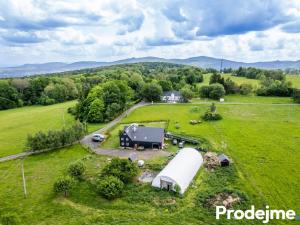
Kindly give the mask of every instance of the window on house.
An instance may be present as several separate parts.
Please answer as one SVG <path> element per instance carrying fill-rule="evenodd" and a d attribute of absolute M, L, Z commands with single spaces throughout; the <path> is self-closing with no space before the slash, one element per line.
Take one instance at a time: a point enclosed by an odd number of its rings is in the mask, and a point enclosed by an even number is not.
<path fill-rule="evenodd" d="M 122 141 L 125 139 L 122 137 L 121 140 Z"/>
<path fill-rule="evenodd" d="M 129 146 L 129 143 L 126 143 L 126 146 Z"/>
<path fill-rule="evenodd" d="M 129 141 L 128 137 L 127 139 L 126 137 L 126 141 Z"/>
<path fill-rule="evenodd" d="M 122 147 L 124 144 L 124 142 L 121 142 Z"/>

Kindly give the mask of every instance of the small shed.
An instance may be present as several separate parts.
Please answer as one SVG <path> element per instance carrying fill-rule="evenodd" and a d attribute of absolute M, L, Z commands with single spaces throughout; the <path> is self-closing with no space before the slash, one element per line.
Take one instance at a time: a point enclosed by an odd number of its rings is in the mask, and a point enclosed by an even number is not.
<path fill-rule="evenodd" d="M 224 155 L 226 154 L 222 154 L 218 156 L 219 162 L 221 167 L 229 166 L 230 165 L 230 161 L 228 157 L 229 156 Z"/>
<path fill-rule="evenodd" d="M 192 181 L 194 177 L 197 173 L 203 163 L 203 159 L 201 154 L 195 149 L 191 148 L 184 148 L 178 152 L 178 153 L 167 165 L 154 179 L 152 183 L 152 186 L 169 190 L 176 191 L 178 190 L 177 187 L 179 187 L 179 192 L 182 194 L 184 193 Z"/>

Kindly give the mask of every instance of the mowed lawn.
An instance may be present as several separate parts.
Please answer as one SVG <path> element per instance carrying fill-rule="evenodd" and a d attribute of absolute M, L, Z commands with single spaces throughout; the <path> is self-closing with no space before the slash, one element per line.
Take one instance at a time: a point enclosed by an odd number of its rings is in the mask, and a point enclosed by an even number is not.
<path fill-rule="evenodd" d="M 259 87 L 260 85 L 260 81 L 256 79 L 249 79 L 245 77 L 241 77 L 233 76 L 230 74 L 223 74 L 222 76 L 225 78 L 229 78 L 231 79 L 239 85 L 246 83 L 250 84 L 255 88 Z M 287 75 L 286 78 L 286 80 L 292 82 L 292 87 L 296 88 L 300 88 L 300 75 Z M 211 74 L 205 74 L 203 83 L 198 84 L 201 86 L 204 85 L 208 85 Z"/>
<path fill-rule="evenodd" d="M 224 118 L 222 121 L 212 122 L 207 122 L 197 125 L 190 125 L 188 120 L 196 119 L 207 110 L 208 105 L 156 105 L 143 107 L 136 110 L 129 116 L 122 121 L 126 123 L 142 121 L 165 120 L 170 120 L 169 129 L 174 132 L 179 133 L 207 138 L 219 150 L 223 151 L 232 157 L 240 173 L 241 178 L 257 193 L 261 195 L 262 201 L 265 199 L 267 204 L 269 204 L 273 207 L 292 209 L 300 211 L 300 197 L 299 193 L 300 187 L 300 169 L 299 165 L 300 157 L 300 153 L 299 149 L 300 143 L 300 105 L 294 105 L 289 106 L 279 105 L 217 105 L 219 111 Z M 199 107 L 202 113 L 195 113 L 191 112 L 191 107 Z M 174 128 L 177 121 L 180 125 L 180 129 Z"/>
<path fill-rule="evenodd" d="M 74 122 L 73 116 L 66 112 L 68 108 L 75 105 L 77 101 L 71 101 L 65 103 L 57 104 L 49 106 L 31 106 L 7 110 L 0 111 L 0 157 L 1 157 L 18 153 L 23 152 L 25 148 L 26 140 L 28 134 L 34 134 L 39 131 L 46 131 L 50 129 L 61 129 L 64 125 L 69 126 Z"/>

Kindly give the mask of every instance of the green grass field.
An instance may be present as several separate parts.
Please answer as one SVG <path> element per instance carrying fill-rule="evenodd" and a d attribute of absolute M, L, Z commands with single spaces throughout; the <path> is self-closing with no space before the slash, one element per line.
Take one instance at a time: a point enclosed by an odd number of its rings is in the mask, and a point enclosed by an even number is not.
<path fill-rule="evenodd" d="M 62 103 L 49 106 L 31 106 L 13 109 L 8 110 L 0 111 L 0 153 L 0 157 L 18 153 L 23 152 L 25 148 L 26 139 L 28 134 L 33 134 L 39 131 L 46 131 L 50 129 L 61 129 L 64 125 L 69 126 L 74 122 L 73 116 L 67 113 L 67 109 L 75 104 L 75 100 L 70 102 Z"/>
<path fill-rule="evenodd" d="M 246 189 L 243 183 L 236 179 L 234 173 L 230 172 L 233 177 L 223 174 L 226 170 L 217 172 L 221 177 L 217 178 L 215 173 L 209 173 L 202 169 L 198 174 L 189 190 L 185 193 L 184 197 L 178 197 L 171 193 L 154 189 L 148 184 L 135 183 L 126 186 L 122 197 L 112 201 L 105 200 L 96 193 L 94 187 L 91 183 L 100 172 L 102 167 L 108 163 L 107 157 L 91 155 L 78 145 L 75 146 L 43 154 L 27 157 L 24 161 L 24 166 L 27 185 L 27 196 L 25 199 L 22 187 L 21 166 L 21 160 L 16 160 L 0 164 L 0 175 L 1 181 L 0 186 L 1 190 L 0 195 L 0 215 L 9 212 L 15 212 L 23 224 L 59 225 L 106 224 L 167 224 L 188 224 L 213 224 L 215 220 L 213 212 L 202 207 L 197 201 L 198 195 L 207 190 L 225 186 L 245 191 Z M 56 179 L 64 174 L 67 167 L 70 163 L 81 159 L 87 165 L 87 170 L 84 181 L 77 183 L 66 199 L 60 195 L 56 196 L 53 192 L 53 185 Z M 148 161 L 147 164 L 158 163 L 165 163 L 166 158 L 161 158 L 154 161 Z M 248 224 L 246 223 L 233 221 L 229 224 Z M 233 169 L 235 167 L 230 167 L 229 171 Z"/>
<path fill-rule="evenodd" d="M 39 131 L 47 131 L 51 129 L 61 129 L 64 125 L 69 126 L 73 124 L 75 120 L 71 114 L 67 113 L 67 109 L 75 105 L 77 101 L 71 101 L 63 103 L 47 106 L 31 106 L 7 110 L 0 111 L 0 157 L 14 154 L 22 152 L 25 150 L 26 139 L 28 134 L 34 134 Z M 88 133 L 92 132 L 104 126 L 104 124 L 88 124 Z"/>
<path fill-rule="evenodd" d="M 198 119 L 210 105 L 196 104 L 178 104 L 145 106 L 136 110 L 121 122 L 125 124 L 136 122 L 147 123 L 154 126 L 166 126 L 160 121 L 169 121 L 168 130 L 172 132 L 201 137 L 208 139 L 216 150 L 227 153 L 234 161 L 233 165 L 227 169 L 210 172 L 201 169 L 191 187 L 183 197 L 179 197 L 167 192 L 154 190 L 150 185 L 135 183 L 127 186 L 122 197 L 113 201 L 108 201 L 97 195 L 94 187 L 91 183 L 104 165 L 108 164 L 108 157 L 92 155 L 79 145 L 33 156 L 27 157 L 24 161 L 25 174 L 27 183 L 28 197 L 24 197 L 22 186 L 21 167 L 21 161 L 17 160 L 0 163 L 0 214 L 8 212 L 15 212 L 21 219 L 21 224 L 61 225 L 68 224 L 80 225 L 89 224 L 216 224 L 214 213 L 198 203 L 198 197 L 209 191 L 214 191 L 224 187 L 239 190 L 249 196 L 247 206 L 253 204 L 257 207 L 262 207 L 268 203 L 272 208 L 293 209 L 299 214 L 300 210 L 300 197 L 299 193 L 300 185 L 299 149 L 300 141 L 300 105 L 273 105 L 269 103 L 291 103 L 289 98 L 272 98 L 249 96 L 226 96 L 226 102 L 261 103 L 257 105 L 250 104 L 234 105 L 217 104 L 218 111 L 223 115 L 223 120 L 215 122 L 206 122 L 196 125 L 189 125 L 190 119 Z M 6 135 L 7 142 L 0 141 L 1 153 L 5 155 L 10 154 L 5 146 L 15 146 L 9 149 L 14 153 L 20 152 L 14 138 L 15 133 L 19 132 L 20 140 L 19 147 L 23 148 L 27 133 L 50 128 L 57 129 L 63 126 L 62 113 L 67 124 L 71 124 L 74 120 L 66 113 L 66 109 L 75 103 L 69 102 L 50 106 L 36 106 L 10 110 L 0 112 L 1 131 L 1 138 Z M 53 184 L 58 177 L 64 174 L 68 165 L 77 160 L 83 160 L 87 166 L 86 181 L 78 183 L 67 198 L 54 195 L 53 190 Z M 112 138 L 104 142 L 104 147 L 117 146 L 116 134 L 123 125 L 118 125 L 111 132 Z M 146 162 L 147 167 L 163 166 L 168 158 L 160 158 Z M 217 224 L 249 224 L 249 221 L 229 221 L 221 220 Z M 90 132 L 97 129 L 104 124 L 97 124 L 89 127 Z M 269 224 L 287 224 L 286 221 L 277 221 Z M 198 108 L 197 113 L 191 111 L 194 106 Z M 176 122 L 181 126 L 178 130 L 175 126 Z M 262 222 L 253 222 L 254 225 Z M 169 151 L 175 152 L 176 148 Z"/>
<path fill-rule="evenodd" d="M 292 98 L 290 97 L 274 97 L 270 96 L 266 97 L 267 96 L 263 96 L 247 95 L 249 96 L 234 94 L 236 95 L 227 95 L 224 97 L 225 103 L 246 103 L 257 104 L 255 103 L 262 104 L 294 104 L 294 102 Z M 195 98 L 189 101 L 193 104 L 207 102 L 220 102 L 216 100 L 206 99 Z"/>
<path fill-rule="evenodd" d="M 250 184 L 253 190 L 261 195 L 262 199 L 266 199 L 267 203 L 273 207 L 286 208 L 291 208 L 300 211 L 300 197 L 298 193 L 300 186 L 298 182 L 300 179 L 300 169 L 297 165 L 300 159 L 300 152 L 297 150 L 300 143 L 300 107 L 296 105 L 294 106 L 267 105 L 222 105 L 218 104 L 218 110 L 224 117 L 223 121 L 213 122 L 206 122 L 199 125 L 189 125 L 189 119 L 199 119 L 200 114 L 190 112 L 191 108 L 196 106 L 176 105 L 157 105 L 144 107 L 137 110 L 123 121 L 126 123 L 151 120 L 170 120 L 169 129 L 174 132 L 206 138 L 212 142 L 214 147 L 229 154 L 233 159 L 246 183 Z M 206 110 L 208 106 L 204 105 L 198 105 L 202 114 Z M 176 130 L 175 125 L 176 121 L 180 124 L 181 128 Z"/>
<path fill-rule="evenodd" d="M 243 77 L 239 77 L 233 76 L 230 74 L 223 74 L 222 76 L 226 78 L 230 78 L 239 85 L 243 83 L 253 84 L 251 85 L 255 88 L 256 88 L 260 86 L 259 80 L 254 79 L 250 79 Z M 294 75 L 287 75 L 287 81 L 291 81 L 292 82 L 292 86 L 296 88 L 300 88 L 300 76 Z M 205 74 L 203 83 L 200 84 L 200 86 L 203 85 L 208 85 L 211 74 Z"/>

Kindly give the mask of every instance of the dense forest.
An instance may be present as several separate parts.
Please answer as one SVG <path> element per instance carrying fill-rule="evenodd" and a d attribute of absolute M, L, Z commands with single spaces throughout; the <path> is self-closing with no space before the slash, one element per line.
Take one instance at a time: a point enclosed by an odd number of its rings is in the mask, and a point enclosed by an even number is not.
<path fill-rule="evenodd" d="M 299 99 L 299 90 L 293 89 L 291 83 L 286 81 L 286 76 L 284 72 L 279 70 L 264 70 L 252 68 L 239 68 L 238 70 L 226 69 L 220 73 L 216 70 L 212 69 L 203 69 L 195 67 L 168 63 L 136 63 L 132 64 L 128 64 L 82 70 L 30 77 L 3 79 L 0 80 L 0 109 L 7 109 L 29 105 L 48 105 L 71 100 L 78 99 L 78 105 L 68 111 L 81 121 L 96 122 L 102 122 L 111 120 L 135 102 L 144 99 L 147 101 L 160 101 L 162 92 L 166 91 L 175 90 L 180 91 L 185 102 L 194 97 L 218 99 L 227 94 L 235 94 L 237 93 L 246 95 L 252 93 L 259 95 L 270 96 L 296 96 L 295 100 Z M 229 78 L 225 79 L 222 73 L 229 73 L 233 76 L 243 77 L 260 80 L 261 85 L 257 90 L 249 84 L 243 84 L 239 85 Z M 203 82 L 205 74 L 210 74 L 210 78 L 209 85 L 198 85 Z"/>

